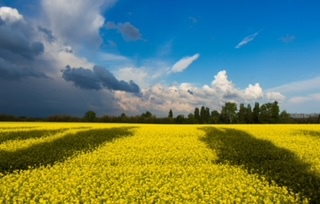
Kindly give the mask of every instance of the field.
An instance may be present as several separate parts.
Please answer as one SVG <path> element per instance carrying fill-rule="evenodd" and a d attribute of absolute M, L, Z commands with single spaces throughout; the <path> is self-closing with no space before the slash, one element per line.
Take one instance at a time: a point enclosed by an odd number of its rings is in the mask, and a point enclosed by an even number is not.
<path fill-rule="evenodd" d="M 0 123 L 0 203 L 166 203 L 320 203 L 320 125 L 315 125 L 148 125 L 69 123 Z"/>

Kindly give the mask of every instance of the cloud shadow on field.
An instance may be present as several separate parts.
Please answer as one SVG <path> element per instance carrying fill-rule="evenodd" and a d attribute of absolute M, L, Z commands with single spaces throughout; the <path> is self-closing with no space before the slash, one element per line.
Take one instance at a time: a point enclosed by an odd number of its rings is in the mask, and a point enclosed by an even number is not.
<path fill-rule="evenodd" d="M 63 128 L 65 129 L 49 130 L 30 130 L 18 131 L 0 132 L 0 144 L 7 141 L 12 140 L 22 140 L 34 138 L 38 138 L 45 137 L 56 134 L 59 132 L 62 132 L 67 129 Z"/>
<path fill-rule="evenodd" d="M 310 130 L 305 130 L 301 129 L 303 130 L 297 130 L 296 133 L 297 135 L 301 135 L 308 136 L 319 137 L 320 139 L 320 131 Z"/>
<path fill-rule="evenodd" d="M 110 142 L 116 139 L 133 135 L 133 127 L 121 127 L 117 128 L 98 129 L 82 130 L 78 131 L 80 132 L 67 134 L 61 138 L 59 138 L 53 141 L 39 144 L 33 145 L 28 148 L 18 150 L 13 152 L 0 150 L 0 172 L 5 173 L 3 174 L 11 173 L 18 170 L 25 170 L 31 167 L 36 168 L 42 166 L 52 165 L 57 162 L 62 162 L 71 157 L 75 155 L 77 152 L 92 151 L 97 148 L 101 145 L 106 142 Z"/>
<path fill-rule="evenodd" d="M 207 144 L 209 148 L 218 154 L 218 160 L 214 161 L 216 163 L 220 163 L 244 167 L 251 173 L 265 177 L 269 182 L 274 181 L 277 185 L 286 187 L 295 193 L 299 193 L 303 196 L 310 199 L 310 203 L 319 203 L 320 199 L 320 179 L 319 175 L 310 171 L 310 164 L 308 164 L 299 159 L 293 152 L 283 148 L 275 146 L 272 142 L 265 140 L 255 138 L 254 136 L 242 131 L 230 128 L 224 128 L 204 127 L 206 128 L 198 128 L 206 133 L 206 136 L 200 140 Z"/>

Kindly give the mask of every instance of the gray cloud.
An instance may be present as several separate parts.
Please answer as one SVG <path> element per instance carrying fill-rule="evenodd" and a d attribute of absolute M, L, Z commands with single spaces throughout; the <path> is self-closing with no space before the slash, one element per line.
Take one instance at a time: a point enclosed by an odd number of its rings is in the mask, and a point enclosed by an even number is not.
<path fill-rule="evenodd" d="M 2 58 L 0 58 L 0 78 L 8 80 L 18 80 L 25 77 L 47 78 L 48 78 L 45 74 L 34 69 L 30 67 L 17 64 L 14 64 L 7 61 Z"/>
<path fill-rule="evenodd" d="M 0 87 L 6 87 L 0 89 L 0 113 L 10 114 L 18 116 L 41 117 L 46 117 L 52 115 L 64 114 L 81 117 L 89 110 L 93 110 L 100 116 L 107 114 L 117 115 L 121 114 L 121 110 L 113 98 L 113 94 L 109 91 L 100 92 L 77 88 L 64 81 L 63 79 L 58 79 L 48 80 L 41 78 L 27 78 L 17 81 L 9 81 L 0 79 Z"/>
<path fill-rule="evenodd" d="M 74 85 L 80 88 L 84 89 L 88 89 L 99 90 L 105 88 L 111 90 L 116 90 L 134 93 L 140 93 L 140 87 L 135 83 L 131 80 L 128 82 L 122 80 L 118 80 L 113 74 L 103 67 L 99 66 L 93 66 L 93 70 L 82 68 L 83 67 L 77 68 L 72 68 L 68 65 L 65 69 L 62 70 L 62 76 L 66 81 L 70 81 L 74 83 Z"/>
<path fill-rule="evenodd" d="M 69 80 L 62 78 L 59 69 L 64 67 L 69 63 L 73 67 L 87 67 L 91 66 L 87 59 L 76 55 L 73 49 L 77 50 L 80 46 L 84 47 L 89 44 L 88 49 L 98 44 L 100 40 L 99 33 L 99 27 L 104 24 L 95 12 L 100 13 L 100 7 L 90 10 L 92 2 L 82 0 L 81 7 L 83 11 L 79 12 L 71 19 L 77 19 L 77 22 L 81 21 L 81 24 L 71 24 L 78 27 L 69 27 L 68 23 L 72 23 L 70 17 L 66 17 L 67 12 L 63 12 L 62 17 L 60 8 L 56 9 L 54 13 L 47 13 L 46 10 L 40 12 L 46 15 L 53 14 L 58 16 L 44 16 L 39 23 L 40 27 L 29 21 L 25 18 L 15 9 L 6 8 L 5 12 L 0 8 L 0 88 L 0 113 L 11 114 L 18 116 L 23 116 L 46 117 L 50 115 L 63 114 L 78 116 L 82 116 L 88 110 L 93 110 L 99 115 L 109 114 L 114 115 L 119 115 L 122 111 L 114 99 L 114 90 L 123 90 L 134 91 L 139 90 L 139 86 L 132 82 L 128 82 L 120 81 L 116 79 L 110 82 L 101 81 L 103 76 L 105 79 L 109 72 L 99 72 L 99 68 L 95 68 L 96 72 L 92 70 L 80 69 L 70 71 L 65 73 Z M 56 3 L 61 6 L 65 6 L 65 0 L 45 0 L 43 4 L 51 2 L 54 8 Z M 77 4 L 78 0 L 74 0 L 70 4 Z M 97 24 L 92 20 L 97 16 Z M 67 5 L 63 11 L 70 9 Z M 87 6 L 90 11 L 86 13 Z M 64 36 L 68 34 L 70 29 L 70 36 Z M 98 0 L 102 4 L 103 0 Z M 90 6 L 84 5 L 84 2 Z M 75 29 L 80 32 L 74 32 Z M 82 19 L 79 15 L 83 15 Z"/>
<path fill-rule="evenodd" d="M 35 58 L 41 55 L 44 51 L 44 46 L 42 42 L 36 41 L 36 34 L 32 26 L 26 23 L 16 9 L 12 9 L 8 7 L 0 7 L 0 17 L 1 21 L 0 26 L 0 78 L 8 80 L 15 80 L 20 79 L 24 77 L 46 77 L 46 75 L 39 71 L 35 67 L 36 65 Z"/>
<path fill-rule="evenodd" d="M 107 29 L 117 29 L 117 25 L 113 22 L 107 22 L 105 26 Z"/>
<path fill-rule="evenodd" d="M 45 34 L 46 38 L 49 42 L 54 42 L 56 39 L 53 34 L 52 31 L 46 28 L 39 26 L 38 25 L 38 30 L 43 33 Z"/>
<path fill-rule="evenodd" d="M 103 41 L 99 34 L 99 30 L 104 24 L 105 18 L 101 14 L 101 8 L 107 8 L 113 5 L 116 2 L 113 0 L 108 1 L 102 0 L 89 1 L 87 0 L 71 0 L 67 1 L 63 0 L 42 0 L 41 3 L 45 20 L 44 21 L 45 25 L 49 26 L 57 38 L 62 41 L 75 47 L 81 42 L 82 45 L 98 48 Z"/>
<path fill-rule="evenodd" d="M 135 41 L 143 39 L 139 29 L 134 26 L 130 23 L 128 22 L 115 24 L 114 22 L 107 22 L 106 24 L 106 28 L 109 29 L 114 29 L 121 33 L 122 37 L 127 41 Z"/>
<path fill-rule="evenodd" d="M 80 88 L 87 89 L 91 89 L 100 90 L 102 87 L 98 78 L 92 70 L 83 68 L 82 67 L 78 68 L 71 68 L 68 64 L 64 70 L 62 70 L 63 75 L 61 76 L 67 81 L 71 81 L 75 84 L 74 85 Z"/>
<path fill-rule="evenodd" d="M 33 31 L 32 27 L 25 25 L 22 23 L 17 23 L 13 25 L 4 24 L 0 25 L 0 52 L 5 50 L 8 55 L 12 55 L 19 56 L 25 58 L 32 59 L 37 56 L 44 52 L 44 45 L 40 42 L 32 41 L 33 35 Z"/>

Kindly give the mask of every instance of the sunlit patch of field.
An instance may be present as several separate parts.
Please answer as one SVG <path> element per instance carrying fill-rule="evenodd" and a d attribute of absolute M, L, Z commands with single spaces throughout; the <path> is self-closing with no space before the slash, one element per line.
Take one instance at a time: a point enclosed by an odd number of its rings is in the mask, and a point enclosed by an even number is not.
<path fill-rule="evenodd" d="M 162 203 L 307 203 L 314 203 L 320 200 L 320 153 L 317 149 L 320 145 L 320 127 L 315 125 L 202 125 L 139 125 L 125 124 L 72 123 L 0 123 L 0 203 L 26 203 L 31 201 L 49 203 Z"/>

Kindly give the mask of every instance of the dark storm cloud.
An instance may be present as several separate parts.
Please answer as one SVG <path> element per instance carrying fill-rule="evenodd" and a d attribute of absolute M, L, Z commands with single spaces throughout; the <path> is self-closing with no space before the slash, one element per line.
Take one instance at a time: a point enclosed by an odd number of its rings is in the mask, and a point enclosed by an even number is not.
<path fill-rule="evenodd" d="M 40 26 L 38 26 L 38 30 L 43 33 L 44 33 L 46 37 L 49 42 L 54 42 L 56 40 L 51 30 L 48 29 Z"/>
<path fill-rule="evenodd" d="M 17 80 L 26 77 L 46 78 L 48 78 L 46 75 L 38 71 L 27 66 L 25 66 L 14 64 L 4 60 L 4 59 L 0 57 L 0 78 L 8 80 Z"/>
<path fill-rule="evenodd" d="M 62 69 L 62 77 L 67 81 L 72 81 L 74 84 L 76 86 L 83 89 L 88 89 L 99 90 L 102 88 L 100 84 L 100 82 L 96 75 L 91 70 L 80 67 L 81 68 L 72 68 L 68 65 L 63 71 Z"/>
<path fill-rule="evenodd" d="M 34 35 L 33 28 L 23 23 L 18 22 L 14 24 L 4 24 L 0 25 L 0 51 L 7 53 L 7 58 L 11 58 L 21 57 L 29 59 L 33 59 L 44 51 L 44 46 L 41 42 L 33 41 Z M 8 55 L 13 55 L 9 57 Z"/>
<path fill-rule="evenodd" d="M 80 88 L 84 89 L 88 89 L 99 90 L 105 88 L 111 90 L 116 90 L 129 92 L 134 93 L 140 93 L 140 87 L 135 83 L 132 80 L 128 82 L 122 80 L 118 80 L 113 74 L 103 67 L 99 66 L 93 66 L 93 70 L 82 68 L 83 67 L 77 68 L 72 68 L 68 65 L 65 69 L 62 70 L 62 76 L 66 81 L 70 81 L 74 83 L 74 85 Z"/>
<path fill-rule="evenodd" d="M 8 114 L 17 116 L 40 117 L 47 117 L 51 115 L 67 115 L 81 117 L 89 110 L 92 110 L 96 112 L 99 117 L 106 114 L 117 115 L 121 115 L 121 110 L 110 92 L 105 93 L 85 89 L 81 89 L 71 86 L 61 79 L 55 80 L 57 79 L 48 80 L 41 78 L 27 78 L 17 81 L 2 80 L 0 77 L 0 87 L 5 87 L 0 89 L 0 114 Z"/>
<path fill-rule="evenodd" d="M 26 77 L 45 77 L 47 76 L 35 68 L 35 58 L 40 55 L 44 52 L 44 45 L 40 42 L 34 41 L 36 35 L 32 27 L 24 22 L 23 21 L 11 22 L 7 22 L 2 19 L 0 25 L 0 78 L 10 80 L 15 80 L 20 79 Z"/>

